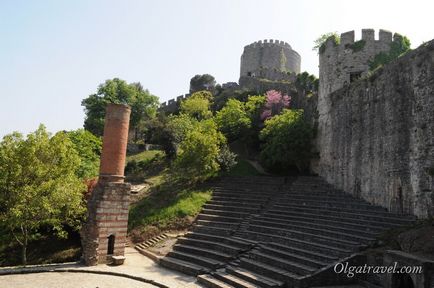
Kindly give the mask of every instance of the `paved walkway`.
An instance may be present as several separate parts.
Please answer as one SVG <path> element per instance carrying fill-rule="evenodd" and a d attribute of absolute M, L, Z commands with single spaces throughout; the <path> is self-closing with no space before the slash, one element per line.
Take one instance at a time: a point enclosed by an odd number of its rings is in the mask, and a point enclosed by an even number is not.
<path fill-rule="evenodd" d="M 67 288 L 75 288 L 82 287 L 91 288 L 96 287 L 101 288 L 124 287 L 142 287 L 146 288 L 151 287 L 157 287 L 150 284 L 119 276 L 102 275 L 90 273 L 52 272 L 46 272 L 42 273 L 18 274 L 0 276 L 0 287 L 5 287 L 28 288 L 30 283 L 32 288 L 56 288 L 60 287 Z M 163 268 L 131 247 L 127 247 L 125 253 L 126 259 L 124 264 L 120 266 L 115 266 L 101 265 L 90 267 L 80 265 L 68 266 L 68 271 L 75 270 L 95 272 L 97 271 L 120 273 L 135 277 L 139 277 L 154 281 L 172 288 L 186 288 L 203 287 L 195 283 L 196 278 L 192 277 Z"/>

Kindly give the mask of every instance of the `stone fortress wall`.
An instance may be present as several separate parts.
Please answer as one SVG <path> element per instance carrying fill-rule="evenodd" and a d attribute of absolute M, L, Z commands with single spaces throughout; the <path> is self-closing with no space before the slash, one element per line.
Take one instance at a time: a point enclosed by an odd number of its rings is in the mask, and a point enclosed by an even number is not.
<path fill-rule="evenodd" d="M 244 50 L 241 57 L 240 73 L 240 77 L 245 76 L 255 76 L 259 74 L 261 70 L 272 70 L 284 72 L 291 72 L 300 73 L 300 66 L 301 58 L 299 54 L 291 48 L 289 44 L 285 42 L 271 39 L 271 40 L 258 41 L 244 47 Z"/>
<path fill-rule="evenodd" d="M 376 204 L 382 205 L 391 211 L 401 213 L 410 213 L 420 217 L 427 217 L 434 214 L 434 51 L 434 40 L 381 68 L 371 75 L 366 75 L 368 71 L 368 62 L 379 52 L 388 50 L 392 41 L 392 33 L 380 29 L 379 40 L 375 40 L 373 30 L 364 29 L 361 38 L 366 41 L 365 45 L 360 51 L 354 52 L 351 48 L 354 43 L 354 31 L 342 34 L 341 44 L 336 46 L 330 40 L 326 44 L 325 50 L 320 55 L 320 86 L 318 106 L 319 117 L 316 144 L 320 157 L 317 167 L 313 167 L 316 172 L 334 186 Z M 362 79 L 355 78 L 351 84 L 351 73 L 361 73 Z"/>

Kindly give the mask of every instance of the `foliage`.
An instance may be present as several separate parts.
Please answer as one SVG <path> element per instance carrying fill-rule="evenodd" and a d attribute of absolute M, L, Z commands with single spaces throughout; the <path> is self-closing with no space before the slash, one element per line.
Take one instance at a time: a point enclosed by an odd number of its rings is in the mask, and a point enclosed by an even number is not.
<path fill-rule="evenodd" d="M 5 136 L 0 144 L 0 226 L 6 227 L 8 231 L 22 247 L 22 262 L 26 264 L 28 242 L 40 237 L 39 230 L 42 226 L 49 226 L 57 236 L 63 237 L 67 234 L 64 229 L 65 224 L 78 229 L 85 210 L 82 199 L 82 194 L 86 187 L 77 176 L 77 169 L 80 165 L 80 159 L 71 140 L 65 133 L 60 132 L 51 137 L 42 124 L 36 131 L 28 135 L 25 140 L 20 133 L 15 133 Z"/>
<path fill-rule="evenodd" d="M 88 131 L 83 129 L 79 129 L 67 132 L 67 135 L 74 145 L 76 151 L 81 159 L 80 164 L 75 174 L 81 179 L 90 179 L 98 176 L 101 150 L 102 144 L 101 138 L 97 137 Z"/>
<path fill-rule="evenodd" d="M 281 114 L 273 117 L 265 122 L 265 127 L 260 133 L 260 139 L 264 142 L 261 153 L 261 161 L 266 168 L 277 171 L 282 171 L 295 166 L 301 171 L 305 169 L 308 165 L 308 161 L 311 154 L 311 140 L 313 135 L 313 131 L 309 124 L 303 120 L 303 110 L 285 110 Z"/>
<path fill-rule="evenodd" d="M 88 96 L 87 98 L 83 100 L 81 105 L 85 107 L 85 112 L 86 116 L 84 124 L 84 128 L 89 131 L 98 136 L 102 136 L 104 125 L 105 110 L 108 103 L 121 103 L 131 105 L 131 111 L 130 128 L 135 129 L 142 130 L 146 120 L 155 117 L 158 106 L 158 97 L 150 94 L 148 90 L 144 90 L 140 83 L 133 83 L 129 84 L 123 80 L 115 78 L 111 80 L 108 80 L 99 86 L 97 92 Z"/>
<path fill-rule="evenodd" d="M 238 100 L 242 102 L 246 102 L 249 96 L 255 94 L 255 91 L 248 90 L 244 89 L 240 90 L 234 90 L 231 88 L 226 88 L 228 89 L 223 89 L 218 93 L 214 96 L 214 100 L 212 104 L 212 109 L 213 111 L 217 111 L 221 110 L 229 99 L 234 99 Z"/>
<path fill-rule="evenodd" d="M 327 40 L 331 39 L 336 47 L 340 42 L 340 37 L 337 32 L 330 32 L 322 35 L 314 41 L 314 46 L 311 50 L 318 51 L 319 54 L 323 53 L 325 50 L 325 45 L 327 41 Z"/>
<path fill-rule="evenodd" d="M 208 119 L 208 118 L 212 117 L 212 113 L 210 110 L 210 101 L 209 97 L 208 97 L 210 93 L 202 93 L 207 91 L 197 92 L 192 94 L 189 98 L 181 102 L 180 108 L 180 112 L 198 120 Z"/>
<path fill-rule="evenodd" d="M 164 156 L 162 152 L 157 150 L 152 150 L 150 151 L 144 151 L 127 159 L 127 163 L 125 169 L 125 175 L 130 178 L 131 175 L 135 175 L 144 174 L 149 167 L 154 163 L 160 161 L 163 157 Z"/>
<path fill-rule="evenodd" d="M 227 173 L 226 171 L 226 175 L 233 176 L 254 176 L 263 175 L 255 169 L 249 162 L 243 159 L 239 159 L 236 165 L 231 168 Z"/>
<path fill-rule="evenodd" d="M 209 91 L 213 91 L 216 85 L 216 83 L 215 79 L 212 75 L 208 74 L 204 74 L 202 75 L 195 75 L 190 81 L 190 93 L 193 93 L 204 90 Z"/>
<path fill-rule="evenodd" d="M 393 38 L 394 38 L 392 43 L 388 52 L 381 52 L 376 55 L 373 60 L 369 62 L 369 66 L 370 72 L 381 66 L 391 62 L 399 57 L 405 53 L 411 50 L 410 46 L 411 46 L 410 40 L 405 36 L 395 33 Z"/>
<path fill-rule="evenodd" d="M 361 51 L 364 47 L 366 43 L 366 41 L 362 39 L 358 41 L 357 41 L 350 45 L 349 46 L 348 48 L 352 50 L 354 52 L 352 53 Z"/>
<path fill-rule="evenodd" d="M 217 161 L 222 171 L 228 171 L 237 164 L 236 160 L 237 156 L 235 153 L 231 152 L 227 145 L 224 145 L 220 150 L 219 154 L 217 157 Z"/>
<path fill-rule="evenodd" d="M 305 94 L 308 94 L 318 90 L 319 86 L 319 79 L 314 76 L 316 75 L 311 75 L 307 72 L 303 72 L 303 73 L 298 74 L 296 80 L 296 85 L 298 88 L 303 90 Z"/>
<path fill-rule="evenodd" d="M 282 95 L 282 93 L 278 91 L 274 90 L 270 90 L 266 92 L 266 100 L 265 107 L 261 115 L 261 119 L 264 120 L 268 119 L 280 113 L 284 108 L 288 108 L 289 107 L 291 98 L 287 95 Z"/>
<path fill-rule="evenodd" d="M 247 131 L 251 126 L 251 121 L 247 114 L 245 110 L 244 103 L 234 99 L 229 99 L 224 108 L 217 112 L 216 117 L 216 121 L 218 125 L 219 129 L 227 138 L 230 142 L 245 135 Z"/>
<path fill-rule="evenodd" d="M 175 170 L 180 178 L 189 179 L 192 181 L 202 181 L 213 175 L 219 171 L 220 167 L 217 161 L 218 156 L 220 152 L 220 147 L 225 141 L 224 136 L 217 130 L 217 126 L 211 118 L 198 123 L 196 129 L 187 132 L 184 139 L 180 144 L 178 154 L 175 160 L 174 165 Z"/>

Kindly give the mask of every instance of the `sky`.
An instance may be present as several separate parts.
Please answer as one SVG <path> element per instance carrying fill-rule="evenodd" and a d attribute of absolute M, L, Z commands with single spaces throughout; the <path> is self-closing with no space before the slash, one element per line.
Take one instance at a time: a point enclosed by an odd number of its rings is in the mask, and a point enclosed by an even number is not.
<path fill-rule="evenodd" d="M 312 50 L 314 40 L 324 33 L 335 31 L 339 33 L 355 30 L 356 40 L 360 38 L 362 28 L 384 29 L 403 34 L 410 38 L 413 48 L 434 38 L 432 15 L 434 5 L 432 1 L 391 1 L 287 0 L 85 0 L 0 0 L 0 137 L 15 131 L 26 134 L 37 129 L 41 122 L 52 132 L 82 128 L 85 115 L 80 101 L 97 90 L 98 85 L 109 79 L 117 77 L 130 82 L 139 82 L 163 102 L 188 92 L 190 79 L 195 75 L 208 73 L 214 76 L 218 83 L 238 82 L 240 59 L 244 46 L 258 40 L 276 39 L 288 42 L 301 56 L 301 70 L 318 76 L 318 54 Z"/>

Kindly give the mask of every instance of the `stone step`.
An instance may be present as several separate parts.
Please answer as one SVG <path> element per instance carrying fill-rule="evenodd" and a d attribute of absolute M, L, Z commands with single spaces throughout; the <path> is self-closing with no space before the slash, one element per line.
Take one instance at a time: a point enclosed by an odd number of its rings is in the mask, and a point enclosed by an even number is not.
<path fill-rule="evenodd" d="M 207 203 L 203 206 L 206 209 L 218 210 L 227 211 L 236 211 L 248 213 L 252 213 L 253 214 L 258 212 L 260 208 L 261 207 L 253 208 L 247 206 L 229 205 L 223 205 Z"/>
<path fill-rule="evenodd" d="M 331 262 L 324 262 L 299 253 L 296 251 L 293 252 L 283 251 L 275 247 L 274 248 L 269 246 L 265 244 L 261 244 L 260 247 L 259 251 L 264 254 L 284 259 L 316 268 L 320 268 L 330 263 Z"/>
<path fill-rule="evenodd" d="M 235 256 L 234 254 L 229 254 L 218 251 L 210 248 L 213 248 L 211 247 L 205 248 L 192 246 L 190 245 L 182 244 L 178 244 L 178 243 L 173 246 L 173 250 L 178 252 L 179 251 L 185 253 L 192 254 L 205 257 L 207 258 L 214 259 L 218 261 L 225 262 L 233 260 Z"/>
<path fill-rule="evenodd" d="M 302 275 L 308 275 L 313 273 L 318 268 L 303 264 L 299 262 L 288 260 L 290 259 L 285 259 L 278 257 L 272 256 L 265 254 L 260 251 L 253 251 L 248 253 L 248 258 L 276 267 L 289 271 L 295 274 Z"/>
<path fill-rule="evenodd" d="M 284 229 L 293 230 L 304 232 L 313 233 L 320 235 L 353 241 L 363 243 L 368 242 L 375 241 L 375 235 L 371 233 L 368 237 L 367 234 L 362 231 L 352 230 L 354 229 L 342 228 L 337 226 L 325 225 L 317 225 L 303 222 L 299 223 L 295 222 L 296 221 L 282 223 L 271 221 L 267 221 L 260 218 L 255 218 L 250 221 L 250 224 L 258 225 L 267 226 Z"/>
<path fill-rule="evenodd" d="M 247 281 L 229 273 L 221 271 L 222 272 L 216 272 L 211 274 L 215 277 L 215 278 L 221 281 L 238 288 L 261 288 L 261 287 L 253 283 Z"/>
<path fill-rule="evenodd" d="M 356 203 L 359 203 L 366 204 L 370 205 L 371 204 L 362 199 L 353 197 L 352 195 L 344 193 L 335 195 L 329 195 L 325 196 L 320 194 L 310 194 L 306 192 L 295 193 L 294 191 L 290 191 L 279 197 L 279 199 L 286 200 L 310 200 L 323 201 L 321 200 L 328 201 L 344 201 L 351 200 Z"/>
<path fill-rule="evenodd" d="M 260 275 L 263 275 L 274 280 L 286 283 L 291 279 L 298 279 L 302 276 L 274 266 L 259 262 L 255 260 L 249 259 L 242 257 L 240 260 L 240 267 L 244 269 L 248 270 Z"/>
<path fill-rule="evenodd" d="M 250 224 L 248 230 L 263 233 L 270 234 L 274 236 L 279 236 L 295 238 L 305 240 L 311 241 L 322 244 L 338 248 L 342 247 L 343 248 L 354 251 L 358 247 L 364 243 L 344 239 L 340 238 L 335 238 L 341 236 L 332 237 L 323 235 L 319 235 L 315 234 L 292 229 L 284 229 L 271 227 L 260 225 L 254 225 Z"/>
<path fill-rule="evenodd" d="M 242 234 L 244 238 L 250 239 L 261 242 L 270 242 L 302 249 L 308 249 L 314 252 L 320 253 L 324 255 L 328 255 L 331 257 L 343 257 L 349 254 L 354 251 L 343 247 L 336 247 L 325 244 L 320 243 L 307 240 L 300 239 L 292 237 L 288 237 L 276 235 L 271 235 L 268 233 L 262 233 L 255 231 L 248 231 L 239 232 L 239 234 Z"/>
<path fill-rule="evenodd" d="M 402 216 L 390 213 L 386 211 L 382 210 L 376 210 L 360 208 L 355 207 L 349 208 L 342 206 L 336 206 L 334 207 L 328 206 L 308 204 L 304 205 L 301 203 L 287 203 L 285 204 L 278 204 L 274 205 L 273 209 L 287 210 L 288 209 L 307 208 L 319 210 L 324 211 L 324 210 L 331 211 L 336 211 L 342 213 L 344 212 L 349 213 L 358 213 L 366 215 L 371 215 L 375 217 L 380 217 L 388 219 L 391 219 L 391 221 L 398 221 L 398 225 L 406 221 L 412 222 L 406 216 Z"/>
<path fill-rule="evenodd" d="M 284 283 L 280 281 L 275 280 L 262 275 L 260 275 L 242 268 L 238 267 L 236 267 L 228 266 L 227 268 L 226 266 L 226 271 L 231 274 L 236 276 L 249 282 L 257 285 L 260 287 L 270 288 L 274 288 L 283 287 Z"/>
<path fill-rule="evenodd" d="M 205 287 L 212 288 L 234 288 L 234 287 L 215 278 L 212 275 L 208 274 L 202 274 L 204 275 L 199 275 L 197 278 L 197 282 L 201 284 Z"/>
<path fill-rule="evenodd" d="M 200 220 L 217 222 L 221 222 L 226 223 L 226 225 L 235 227 L 236 226 L 244 219 L 242 218 L 236 217 L 232 217 L 220 215 L 210 214 L 203 212 L 196 217 L 196 220 Z"/>
<path fill-rule="evenodd" d="M 293 246 L 288 246 L 277 243 L 268 242 L 270 243 L 262 244 L 258 244 L 262 247 L 264 247 L 274 249 L 278 251 L 291 253 L 295 253 L 321 262 L 322 263 L 330 263 L 335 262 L 340 258 L 336 256 L 331 256 L 327 254 L 322 253 L 295 247 Z M 329 250 L 325 251 L 328 252 Z"/>
<path fill-rule="evenodd" d="M 246 250 L 251 248 L 254 244 L 253 244 L 249 241 L 244 240 L 242 239 L 238 239 L 234 237 L 225 237 L 208 234 L 204 233 L 190 232 L 184 235 L 190 239 L 194 239 L 213 242 L 224 243 L 233 247 L 235 247 L 242 250 Z"/>
<path fill-rule="evenodd" d="M 210 271 L 208 268 L 189 262 L 167 256 L 162 258 L 161 258 L 159 262 L 162 266 L 181 272 L 185 274 L 195 276 L 200 274 L 209 273 Z"/>
<path fill-rule="evenodd" d="M 324 225 L 324 227 L 329 226 L 339 226 L 343 228 L 347 228 L 352 229 L 366 233 L 369 233 L 366 235 L 371 235 L 375 236 L 384 231 L 384 227 L 369 226 L 371 225 L 343 221 L 346 219 L 337 218 L 342 221 L 334 220 L 325 219 L 318 217 L 319 218 L 309 217 L 303 217 L 303 213 L 299 216 L 297 215 L 291 216 L 293 215 L 287 215 L 283 218 L 282 216 L 274 217 L 274 215 L 270 215 L 266 213 L 261 215 L 261 219 L 268 221 L 284 223 L 290 222 L 305 223 L 309 223 L 309 225 Z"/>
<path fill-rule="evenodd" d="M 249 199 L 259 201 L 265 201 L 269 199 L 271 195 L 269 194 L 263 194 L 261 193 L 260 195 L 256 194 L 242 193 L 223 192 L 213 191 L 212 195 L 213 195 L 212 199 L 216 199 L 218 197 L 229 198 L 234 200 L 245 199 Z"/>
<path fill-rule="evenodd" d="M 203 208 L 200 214 L 215 215 L 231 218 L 236 218 L 241 219 L 239 218 L 244 218 L 250 215 L 250 213 L 244 212 L 228 211 L 224 210 L 220 210 Z"/>
<path fill-rule="evenodd" d="M 313 213 L 310 211 L 287 211 L 283 214 L 282 212 L 278 213 L 275 213 L 271 211 L 268 211 L 261 215 L 265 217 L 270 217 L 274 218 L 287 219 L 291 220 L 294 217 L 302 217 L 309 220 L 317 222 L 318 220 L 321 221 L 335 221 L 347 224 L 358 224 L 364 226 L 368 228 L 377 229 L 376 231 L 380 231 L 380 232 L 393 227 L 399 226 L 400 225 L 383 222 L 378 222 L 374 220 L 368 220 L 353 218 L 344 217 L 333 215 L 325 215 L 318 213 Z"/>
<path fill-rule="evenodd" d="M 317 206 L 329 208 L 337 208 L 350 209 L 352 208 L 360 210 L 369 210 L 376 211 L 380 213 L 388 213 L 387 210 L 381 207 L 368 204 L 369 203 L 362 203 L 356 202 L 351 199 L 342 201 L 329 200 L 295 199 L 278 199 L 277 206 L 297 205 L 302 206 Z"/>
<path fill-rule="evenodd" d="M 232 256 L 237 255 L 243 251 L 242 249 L 226 244 L 222 242 L 217 242 L 205 240 L 201 240 L 187 237 L 180 237 L 182 238 L 178 238 L 177 243 L 190 246 L 202 248 L 206 248 L 218 251 Z"/>
<path fill-rule="evenodd" d="M 224 266 L 223 262 L 212 259 L 206 257 L 200 256 L 193 254 L 177 251 L 172 251 L 168 253 L 168 257 L 179 259 L 184 261 L 187 262 L 201 266 L 212 269 L 215 269 L 220 268 Z"/>
<path fill-rule="evenodd" d="M 212 199 L 209 201 L 221 201 L 233 203 L 244 203 L 248 205 L 251 203 L 255 205 L 260 205 L 269 201 L 269 198 L 263 199 L 257 199 L 246 197 L 245 198 L 228 196 L 221 196 L 213 195 Z"/>
<path fill-rule="evenodd" d="M 212 226 L 208 225 L 196 224 L 193 228 L 193 232 L 198 233 L 209 234 L 221 236 L 228 236 L 232 235 L 235 231 L 235 230 L 230 228 L 224 227 Z M 198 221 L 198 223 L 205 222 L 203 221 Z"/>
<path fill-rule="evenodd" d="M 210 200 L 205 204 L 224 205 L 235 206 L 251 208 L 252 209 L 257 209 L 261 208 L 262 205 L 252 200 L 251 202 L 247 201 L 228 201 L 214 200 Z"/>
<path fill-rule="evenodd" d="M 299 212 L 306 212 L 327 215 L 337 216 L 342 218 L 351 219 L 355 219 L 356 221 L 359 219 L 366 220 L 375 221 L 394 224 L 400 225 L 404 225 L 413 223 L 413 221 L 408 220 L 400 218 L 383 216 L 384 215 L 376 215 L 372 213 L 360 213 L 360 211 L 355 212 L 351 211 L 340 211 L 337 209 L 332 210 L 330 209 L 326 209 L 319 207 L 308 207 L 295 206 L 291 207 L 287 207 L 286 210 L 280 209 L 275 209 L 273 208 L 268 211 L 277 214 L 285 214 L 289 210 Z"/>

